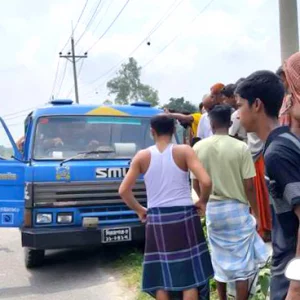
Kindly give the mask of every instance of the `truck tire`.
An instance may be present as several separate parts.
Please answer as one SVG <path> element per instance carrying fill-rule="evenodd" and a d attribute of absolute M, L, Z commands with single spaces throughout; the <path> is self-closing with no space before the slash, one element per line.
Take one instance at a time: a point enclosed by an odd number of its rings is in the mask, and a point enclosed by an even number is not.
<path fill-rule="evenodd" d="M 38 250 L 27 248 L 25 248 L 25 267 L 29 269 L 41 266 L 43 263 L 45 255 L 45 250 Z"/>

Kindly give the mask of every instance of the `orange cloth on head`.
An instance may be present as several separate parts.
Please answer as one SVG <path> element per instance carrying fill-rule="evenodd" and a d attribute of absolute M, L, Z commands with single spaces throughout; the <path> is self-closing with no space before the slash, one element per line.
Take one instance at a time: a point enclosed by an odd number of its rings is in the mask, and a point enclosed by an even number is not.
<path fill-rule="evenodd" d="M 225 86 L 225 85 L 221 83 L 217 83 L 210 88 L 212 89 L 210 89 L 212 94 L 219 94 L 221 91 Z"/>
<path fill-rule="evenodd" d="M 257 205 L 259 214 L 260 224 L 258 224 L 258 232 L 261 237 L 264 237 L 264 234 L 271 231 L 272 226 L 271 221 L 271 213 L 269 197 L 267 186 L 265 180 L 265 166 L 263 156 L 261 155 L 257 160 L 255 163 L 256 175 L 254 179 L 254 182 L 256 191 Z"/>

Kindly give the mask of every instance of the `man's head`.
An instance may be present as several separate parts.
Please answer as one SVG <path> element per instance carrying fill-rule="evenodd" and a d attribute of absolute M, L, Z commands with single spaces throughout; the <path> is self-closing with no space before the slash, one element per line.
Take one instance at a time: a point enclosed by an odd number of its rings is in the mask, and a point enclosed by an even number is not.
<path fill-rule="evenodd" d="M 155 116 L 151 118 L 150 124 L 151 128 L 151 132 L 155 140 L 159 137 L 164 136 L 168 136 L 171 138 L 174 133 L 175 129 L 175 120 L 171 117 L 166 114 L 161 114 Z"/>
<path fill-rule="evenodd" d="M 221 91 L 222 98 L 224 103 L 229 105 L 234 108 L 236 108 L 236 101 L 234 91 L 235 93 L 236 85 L 234 84 L 229 84 L 225 86 Z"/>
<path fill-rule="evenodd" d="M 213 108 L 214 104 L 214 102 L 210 94 L 206 94 L 206 96 L 205 94 L 202 100 L 203 106 L 203 107 L 206 112 L 208 112 Z"/>
<path fill-rule="evenodd" d="M 199 112 L 202 113 L 203 113 L 203 110 L 204 106 L 202 101 L 199 105 Z"/>
<path fill-rule="evenodd" d="M 211 92 L 211 97 L 213 101 L 214 105 L 219 104 L 221 104 L 223 101 L 221 92 L 225 85 L 221 83 L 216 83 L 218 84 L 213 85 L 210 90 Z"/>
<path fill-rule="evenodd" d="M 212 110 L 209 112 L 209 116 L 212 129 L 213 133 L 221 129 L 228 131 L 228 130 L 231 125 L 231 108 L 229 105 L 225 104 L 221 104 L 214 106 Z"/>
<path fill-rule="evenodd" d="M 285 91 L 287 94 L 288 90 L 288 84 L 284 70 L 282 66 L 281 66 L 277 69 L 276 74 L 276 75 L 280 77 L 283 83 L 285 88 Z"/>
<path fill-rule="evenodd" d="M 237 86 L 236 92 L 237 96 L 237 102 L 239 109 L 239 114 L 242 126 L 246 129 L 247 132 L 253 132 L 258 133 L 260 129 L 270 121 L 277 121 L 279 112 L 281 107 L 284 95 L 284 87 L 282 81 L 277 75 L 270 71 L 257 71 L 249 76 Z"/>

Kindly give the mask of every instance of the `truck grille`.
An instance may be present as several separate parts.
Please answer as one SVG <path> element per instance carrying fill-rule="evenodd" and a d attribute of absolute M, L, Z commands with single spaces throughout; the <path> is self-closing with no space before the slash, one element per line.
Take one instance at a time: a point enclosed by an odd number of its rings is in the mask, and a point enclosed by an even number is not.
<path fill-rule="evenodd" d="M 51 183 L 34 183 L 32 191 L 34 207 L 68 207 L 107 204 L 119 204 L 123 202 L 118 193 L 120 183 L 119 181 L 109 182 L 101 181 L 103 182 L 73 182 Z M 137 182 L 133 189 L 133 192 L 136 198 L 140 202 L 146 202 L 146 192 L 144 182 Z"/>

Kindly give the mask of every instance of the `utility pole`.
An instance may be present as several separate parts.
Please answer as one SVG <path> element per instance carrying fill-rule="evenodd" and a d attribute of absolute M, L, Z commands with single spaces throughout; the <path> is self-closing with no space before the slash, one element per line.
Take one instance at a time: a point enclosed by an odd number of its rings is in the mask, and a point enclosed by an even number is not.
<path fill-rule="evenodd" d="M 77 76 L 76 63 L 80 60 L 84 58 L 87 58 L 87 52 L 84 53 L 84 55 L 77 55 L 75 54 L 75 50 L 74 39 L 72 35 L 71 37 L 71 52 L 68 52 L 67 55 L 63 55 L 61 51 L 60 54 L 59 52 L 60 58 L 65 58 L 71 62 L 73 66 L 74 85 L 75 93 L 75 97 L 76 103 L 79 103 L 79 98 L 78 87 Z"/>
<path fill-rule="evenodd" d="M 282 63 L 289 57 L 294 53 L 299 51 L 299 40 L 298 27 L 297 4 L 297 0 L 279 0 L 279 7 L 280 29 L 281 56 Z"/>

